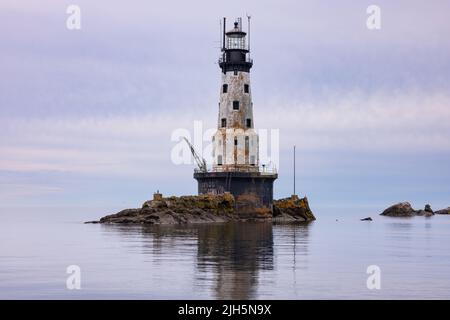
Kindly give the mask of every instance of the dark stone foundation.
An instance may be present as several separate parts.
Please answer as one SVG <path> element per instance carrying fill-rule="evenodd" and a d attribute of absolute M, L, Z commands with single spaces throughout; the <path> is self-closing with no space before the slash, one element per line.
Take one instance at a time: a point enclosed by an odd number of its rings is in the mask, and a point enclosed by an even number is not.
<path fill-rule="evenodd" d="M 198 182 L 198 194 L 223 194 L 227 192 L 231 193 L 236 200 L 236 208 L 241 215 L 250 214 L 254 214 L 255 211 L 259 211 L 262 215 L 269 214 L 271 215 L 273 210 L 273 183 L 277 178 L 277 174 L 256 172 L 195 172 L 194 177 Z"/>

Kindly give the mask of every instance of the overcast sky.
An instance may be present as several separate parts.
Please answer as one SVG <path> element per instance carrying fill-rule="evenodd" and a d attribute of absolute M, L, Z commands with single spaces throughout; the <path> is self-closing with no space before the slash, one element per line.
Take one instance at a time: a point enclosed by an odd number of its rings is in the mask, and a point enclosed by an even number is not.
<path fill-rule="evenodd" d="M 214 128 L 217 119 L 220 71 L 216 62 L 219 55 L 220 18 L 227 15 L 230 26 L 234 17 L 252 15 L 251 43 L 254 66 L 251 73 L 255 123 L 256 128 L 280 129 L 280 176 L 275 185 L 275 197 L 283 197 L 292 194 L 292 145 L 297 144 L 297 189 L 301 195 L 307 194 L 313 207 L 372 206 L 380 209 L 394 202 L 409 201 L 418 208 L 429 202 L 436 208 L 450 205 L 450 6 L 450 1 L 230 1 L 166 1 L 44 0 L 27 3 L 10 0 L 1 0 L 0 10 L 0 202 L 2 206 L 59 205 L 64 206 L 138 206 L 158 189 L 166 195 L 196 194 L 196 183 L 192 176 L 194 165 L 174 165 L 171 160 L 171 133 L 178 128 L 193 130 L 195 120 L 203 121 L 204 128 Z M 366 9 L 371 3 L 381 7 L 381 30 L 368 30 Z M 81 30 L 68 30 L 66 7 L 76 3 L 81 9 Z"/>

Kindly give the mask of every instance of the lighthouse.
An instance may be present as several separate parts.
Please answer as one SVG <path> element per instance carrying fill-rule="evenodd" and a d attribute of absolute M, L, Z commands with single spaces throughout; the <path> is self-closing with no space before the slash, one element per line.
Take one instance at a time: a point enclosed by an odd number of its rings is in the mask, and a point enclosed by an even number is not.
<path fill-rule="evenodd" d="M 237 18 L 231 29 L 227 31 L 226 26 L 226 18 L 223 18 L 223 25 L 221 55 L 218 62 L 221 72 L 217 129 L 212 138 L 212 153 L 213 163 L 210 169 L 194 171 L 194 177 L 198 182 L 198 194 L 205 194 L 209 193 L 218 194 L 229 192 L 235 197 L 236 205 L 249 212 L 256 209 L 266 211 L 272 211 L 273 193 L 273 184 L 278 175 L 274 169 L 269 170 L 266 166 L 259 161 L 259 138 L 255 128 L 253 113 L 252 90 L 250 80 L 250 71 L 253 65 L 253 61 L 250 57 L 250 45 L 249 41 L 250 27 L 250 18 L 248 18 L 248 32 L 242 31 L 242 18 Z"/>

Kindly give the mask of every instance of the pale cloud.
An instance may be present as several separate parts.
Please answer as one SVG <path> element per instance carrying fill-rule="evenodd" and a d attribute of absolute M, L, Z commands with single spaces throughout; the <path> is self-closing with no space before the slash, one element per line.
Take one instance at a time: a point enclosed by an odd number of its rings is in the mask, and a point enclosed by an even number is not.
<path fill-rule="evenodd" d="M 40 184 L 26 184 L 9 183 L 5 184 L 0 184 L 0 200 L 3 204 L 11 201 L 15 202 L 19 201 L 22 205 L 26 205 L 26 197 L 31 196 L 57 195 L 62 193 L 64 190 L 60 187 L 51 186 Z"/>
<path fill-rule="evenodd" d="M 3 138 L 0 143 L 0 171 L 56 171 L 100 175 L 123 176 L 151 176 L 170 175 L 174 165 L 170 162 L 170 152 L 175 143 L 170 140 L 172 132 L 179 128 L 185 128 L 193 134 L 193 120 L 202 120 L 204 131 L 214 127 L 216 119 L 192 119 L 188 117 L 175 117 L 169 110 L 156 116 L 152 114 L 128 116 L 114 116 L 99 118 L 77 118 L 15 119 L 3 124 L 1 130 Z M 415 90 L 392 95 L 381 92 L 368 95 L 358 91 L 325 99 L 314 104 L 305 104 L 299 101 L 284 106 L 272 100 L 263 106 L 255 106 L 257 127 L 265 129 L 280 129 L 280 145 L 283 152 L 295 144 L 302 150 L 319 151 L 331 154 L 337 150 L 361 150 L 382 153 L 393 151 L 398 152 L 439 152 L 450 149 L 450 129 L 444 125 L 450 121 L 450 95 L 446 93 L 425 93 Z"/>
<path fill-rule="evenodd" d="M 257 114 L 257 122 L 263 126 L 273 126 L 281 129 L 282 139 L 281 143 L 284 148 L 295 144 L 302 148 L 316 150 L 328 150 L 333 149 L 350 150 L 355 149 L 381 152 L 394 150 L 398 152 L 409 151 L 428 151 L 435 152 L 450 150 L 450 129 L 443 124 L 450 122 L 450 94 L 446 92 L 425 92 L 418 90 L 409 90 L 395 93 L 375 92 L 369 95 L 359 91 L 337 94 L 330 99 L 318 100 L 314 103 L 292 102 L 287 105 L 280 105 L 276 101 L 270 102 L 266 110 L 278 110 L 274 113 L 262 112 Z"/>

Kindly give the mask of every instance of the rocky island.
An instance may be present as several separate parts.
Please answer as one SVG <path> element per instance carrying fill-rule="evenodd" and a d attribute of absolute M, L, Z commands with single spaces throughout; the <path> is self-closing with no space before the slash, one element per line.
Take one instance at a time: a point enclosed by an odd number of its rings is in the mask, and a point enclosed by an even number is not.
<path fill-rule="evenodd" d="M 450 207 L 437 211 L 433 211 L 430 205 L 428 204 L 425 205 L 424 209 L 418 210 L 413 209 L 409 202 L 402 202 L 393 205 L 384 210 L 380 215 L 384 216 L 397 217 L 406 217 L 421 216 L 430 217 L 436 214 L 450 214 Z"/>
<path fill-rule="evenodd" d="M 91 221 L 87 223 L 109 223 L 132 224 L 180 224 L 211 223 L 235 221 L 262 221 L 285 222 L 308 222 L 316 219 L 309 207 L 307 197 L 301 198 L 295 195 L 288 198 L 273 201 L 273 210 L 271 211 L 264 208 L 256 208 L 252 205 L 254 199 L 248 199 L 244 197 L 240 197 L 236 200 L 230 193 L 226 193 L 219 195 L 208 194 L 195 196 L 165 197 L 158 193 L 154 195 L 154 199 L 144 202 L 141 208 L 130 209 L 126 209 L 114 214 L 103 217 L 98 221 Z"/>

